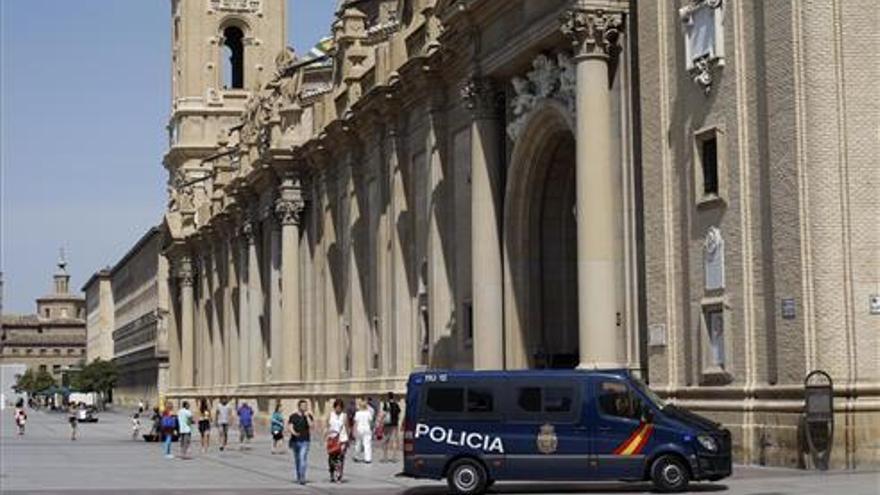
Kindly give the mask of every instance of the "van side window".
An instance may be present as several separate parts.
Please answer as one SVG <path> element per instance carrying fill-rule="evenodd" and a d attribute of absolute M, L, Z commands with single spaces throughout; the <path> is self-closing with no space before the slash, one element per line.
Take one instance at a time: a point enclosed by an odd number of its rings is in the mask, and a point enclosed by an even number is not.
<path fill-rule="evenodd" d="M 461 413 L 464 409 L 464 388 L 446 388 L 432 387 L 427 390 L 426 405 L 431 411 L 441 413 Z"/>
<path fill-rule="evenodd" d="M 641 404 L 637 397 L 629 391 L 627 387 L 624 383 L 616 381 L 605 381 L 600 384 L 598 402 L 600 410 L 605 415 L 625 418 L 630 419 L 639 420 L 641 413 Z"/>
<path fill-rule="evenodd" d="M 548 387 L 544 389 L 544 412 L 553 413 L 563 413 L 571 411 L 573 401 L 574 393 L 573 389 L 566 387 Z"/>
<path fill-rule="evenodd" d="M 524 387 L 518 389 L 518 395 L 517 404 L 521 410 L 526 412 L 541 413 L 541 387 Z"/>
<path fill-rule="evenodd" d="M 494 410 L 494 401 L 493 392 L 491 389 L 478 387 L 468 387 L 467 392 L 467 413 L 492 413 Z"/>

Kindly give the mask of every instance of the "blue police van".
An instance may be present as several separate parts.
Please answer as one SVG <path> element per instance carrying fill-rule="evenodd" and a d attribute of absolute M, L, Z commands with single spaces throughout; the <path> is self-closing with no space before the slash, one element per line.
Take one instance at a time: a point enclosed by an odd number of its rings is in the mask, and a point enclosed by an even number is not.
<path fill-rule="evenodd" d="M 673 492 L 685 490 L 691 480 L 718 480 L 730 475 L 732 470 L 730 433 L 718 424 L 670 404 L 666 404 L 629 370 L 524 370 L 520 371 L 434 371 L 412 373 L 408 382 L 404 428 L 404 476 L 431 479 L 446 479 L 452 492 L 460 495 L 481 493 L 496 481 L 513 480 L 556 481 L 651 480 L 659 491 Z"/>

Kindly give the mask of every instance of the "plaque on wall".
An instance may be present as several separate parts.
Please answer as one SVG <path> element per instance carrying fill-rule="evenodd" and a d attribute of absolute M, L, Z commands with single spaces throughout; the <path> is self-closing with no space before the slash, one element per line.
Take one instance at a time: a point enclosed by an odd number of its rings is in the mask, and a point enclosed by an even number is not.
<path fill-rule="evenodd" d="M 649 333 L 648 338 L 648 342 L 649 346 L 656 347 L 666 346 L 666 329 L 664 324 L 653 324 L 648 326 Z"/>
<path fill-rule="evenodd" d="M 794 298 L 783 298 L 781 301 L 781 311 L 783 319 L 796 319 L 796 304 Z"/>
<path fill-rule="evenodd" d="M 707 291 L 723 289 L 725 285 L 724 254 L 724 241 L 722 237 L 721 232 L 718 228 L 713 226 L 708 229 L 704 243 L 704 284 Z"/>

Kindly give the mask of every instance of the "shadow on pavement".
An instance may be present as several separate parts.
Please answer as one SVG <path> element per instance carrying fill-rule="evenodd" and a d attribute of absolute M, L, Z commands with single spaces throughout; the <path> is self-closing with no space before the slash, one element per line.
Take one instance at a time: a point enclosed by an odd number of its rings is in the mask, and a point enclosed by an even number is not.
<path fill-rule="evenodd" d="M 656 493 L 651 484 L 643 483 L 598 484 L 594 483 L 500 483 L 492 486 L 486 493 L 493 494 L 534 494 L 557 493 L 577 493 L 581 494 L 600 493 Z M 438 486 L 416 487 L 407 489 L 401 493 L 405 495 L 445 495 L 449 493 L 447 486 L 438 482 Z M 703 484 L 692 484 L 686 493 L 705 493 L 725 491 L 729 489 L 727 485 L 714 483 L 707 483 Z"/>

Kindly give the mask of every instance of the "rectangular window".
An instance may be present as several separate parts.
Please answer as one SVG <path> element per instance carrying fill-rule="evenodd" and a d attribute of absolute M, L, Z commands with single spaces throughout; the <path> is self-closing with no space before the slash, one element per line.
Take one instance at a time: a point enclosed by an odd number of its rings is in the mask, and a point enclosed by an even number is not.
<path fill-rule="evenodd" d="M 60 373 L 61 369 L 61 365 L 53 365 L 52 369 L 52 373 L 56 375 Z"/>
<path fill-rule="evenodd" d="M 549 413 L 566 413 L 571 411 L 574 400 L 574 389 L 567 387 L 548 387 L 544 389 L 543 411 Z"/>
<path fill-rule="evenodd" d="M 428 389 L 425 404 L 430 411 L 437 413 L 461 413 L 464 409 L 464 389 L 459 387 L 453 388 L 445 388 L 433 387 Z"/>
<path fill-rule="evenodd" d="M 39 365 L 39 371 L 43 372 L 47 371 L 47 365 L 42 364 L 44 365 Z"/>
<path fill-rule="evenodd" d="M 693 170 L 695 199 L 697 206 L 704 206 L 717 205 L 726 201 L 726 188 L 724 158 L 725 148 L 723 131 L 718 127 L 713 126 L 695 132 L 693 136 L 694 142 L 693 152 L 694 156 L 694 165 Z"/>
<path fill-rule="evenodd" d="M 494 412 L 494 401 L 493 392 L 490 388 L 474 387 L 469 387 L 467 390 L 467 413 L 490 413 Z"/>
<path fill-rule="evenodd" d="M 719 191 L 718 182 L 717 140 L 715 134 L 702 141 L 700 147 L 703 178 L 703 193 L 705 196 L 718 195 Z"/>
<path fill-rule="evenodd" d="M 518 394 L 517 405 L 521 411 L 531 413 L 537 413 L 541 412 L 541 391 L 540 387 L 525 387 L 518 389 Z"/>
<path fill-rule="evenodd" d="M 641 413 L 641 401 L 629 389 L 624 382 L 617 381 L 603 381 L 599 387 L 599 392 L 598 403 L 600 411 L 603 415 L 628 419 L 639 420 Z"/>

